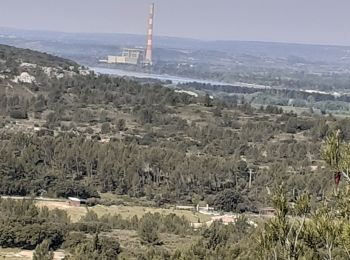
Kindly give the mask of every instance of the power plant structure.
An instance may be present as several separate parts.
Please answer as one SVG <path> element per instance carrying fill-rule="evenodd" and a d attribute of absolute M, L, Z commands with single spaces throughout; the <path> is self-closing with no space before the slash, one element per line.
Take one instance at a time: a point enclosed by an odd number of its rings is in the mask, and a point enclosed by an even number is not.
<path fill-rule="evenodd" d="M 121 56 L 108 56 L 107 63 L 112 64 L 125 64 L 136 65 L 144 63 L 145 61 L 144 49 L 140 48 L 124 48 L 122 52 Z"/>
<path fill-rule="evenodd" d="M 155 10 L 154 3 L 151 3 L 150 10 L 148 19 L 147 36 L 147 40 L 146 49 L 142 48 L 124 48 L 120 56 L 114 56 L 112 55 L 108 56 L 107 60 L 101 60 L 101 62 L 106 62 L 109 64 L 119 64 L 140 65 L 151 66 L 153 63 L 153 59 L 152 55 L 153 49 L 153 38 L 154 18 Z"/>
<path fill-rule="evenodd" d="M 150 8 L 150 12 L 148 22 L 147 41 L 146 53 L 145 58 L 145 64 L 148 65 L 152 65 L 152 60 L 153 42 L 153 31 L 154 25 L 153 27 L 154 19 L 154 4 L 151 4 Z"/>

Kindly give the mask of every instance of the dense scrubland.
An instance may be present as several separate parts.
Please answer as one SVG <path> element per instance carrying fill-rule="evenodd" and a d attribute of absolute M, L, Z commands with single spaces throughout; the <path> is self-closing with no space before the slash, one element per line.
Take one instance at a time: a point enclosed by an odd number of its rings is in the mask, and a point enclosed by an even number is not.
<path fill-rule="evenodd" d="M 188 219 L 174 214 L 147 213 L 140 217 L 123 217 L 119 215 L 98 215 L 88 208 L 87 213 L 77 221 L 72 221 L 66 211 L 39 207 L 31 200 L 15 201 L 1 200 L 0 243 L 1 247 L 16 247 L 36 250 L 35 254 L 44 254 L 58 248 L 64 248 L 69 259 L 191 259 L 252 259 L 258 257 L 265 259 L 345 259 L 349 248 L 348 224 L 347 143 L 350 138 L 350 120 L 329 115 L 319 115 L 311 112 L 297 113 L 273 105 L 253 106 L 242 94 L 233 99 L 210 98 L 209 94 L 196 97 L 183 93 L 178 93 L 159 84 L 143 84 L 127 79 L 96 75 L 75 63 L 44 54 L 0 46 L 0 194 L 7 195 L 64 198 L 72 196 L 88 199 L 88 207 L 97 204 L 111 205 L 120 204 L 117 196 L 125 196 L 154 207 L 167 207 L 177 204 L 191 205 L 208 204 L 218 211 L 243 214 L 234 224 L 226 225 L 217 221 L 209 227 L 193 230 Z M 257 226 L 249 224 L 247 216 L 266 206 L 275 206 L 277 216 L 269 220 L 259 220 Z M 339 186 L 335 187 L 333 177 L 334 172 L 345 172 Z"/>

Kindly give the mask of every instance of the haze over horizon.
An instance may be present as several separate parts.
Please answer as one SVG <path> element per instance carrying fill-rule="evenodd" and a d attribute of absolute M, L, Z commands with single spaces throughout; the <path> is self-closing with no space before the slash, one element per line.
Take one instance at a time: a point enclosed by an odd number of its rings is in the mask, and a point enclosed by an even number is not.
<path fill-rule="evenodd" d="M 350 46 L 350 34 L 347 27 L 350 22 L 350 17 L 347 13 L 350 8 L 350 2 L 346 0 L 338 0 L 336 4 L 329 0 L 288 0 L 284 1 L 276 0 L 247 0 L 243 1 L 231 0 L 220 0 L 218 4 L 211 0 L 178 0 L 174 1 L 154 0 L 156 7 L 155 36 L 168 36 L 188 38 L 203 40 L 230 40 L 298 43 L 336 45 L 345 45 Z M 52 1 L 42 0 L 29 1 L 17 0 L 2 0 L 2 14 L 0 18 L 0 27 L 6 27 L 22 29 L 55 31 L 80 33 L 114 33 L 145 34 L 148 11 L 151 0 L 103 0 L 103 2 L 94 0 L 59 0 L 60 4 L 53 5 Z"/>

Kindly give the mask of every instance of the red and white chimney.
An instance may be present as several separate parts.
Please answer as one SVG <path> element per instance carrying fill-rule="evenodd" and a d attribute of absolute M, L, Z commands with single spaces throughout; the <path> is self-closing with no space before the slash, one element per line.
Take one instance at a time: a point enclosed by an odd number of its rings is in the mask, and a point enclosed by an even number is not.
<path fill-rule="evenodd" d="M 148 22 L 147 41 L 147 45 L 145 57 L 145 64 L 148 65 L 152 65 L 152 59 L 153 41 L 153 33 L 154 15 L 154 3 L 152 3 L 150 7 L 150 10 Z"/>

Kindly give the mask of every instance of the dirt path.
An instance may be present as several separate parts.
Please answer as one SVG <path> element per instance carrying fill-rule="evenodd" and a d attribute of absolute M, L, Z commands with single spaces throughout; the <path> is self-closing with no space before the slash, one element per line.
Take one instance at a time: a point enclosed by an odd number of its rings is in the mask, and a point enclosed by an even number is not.
<path fill-rule="evenodd" d="M 0 259 L 9 259 L 13 260 L 18 259 L 31 260 L 33 257 L 34 250 L 25 250 L 17 251 L 17 249 L 13 249 L 13 252 L 11 252 L 11 249 L 6 249 L 6 253 L 1 254 L 1 248 L 0 251 Z M 59 250 L 54 252 L 54 258 L 52 259 L 57 260 L 64 259 L 65 255 L 65 252 L 61 250 Z"/>

